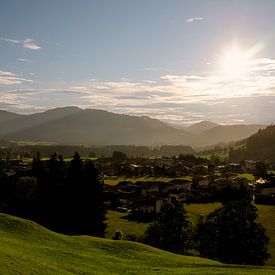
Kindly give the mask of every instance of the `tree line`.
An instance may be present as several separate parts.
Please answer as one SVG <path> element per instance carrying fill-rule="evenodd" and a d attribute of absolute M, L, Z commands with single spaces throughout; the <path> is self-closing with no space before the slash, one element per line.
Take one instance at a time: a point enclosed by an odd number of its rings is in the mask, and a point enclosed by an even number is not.
<path fill-rule="evenodd" d="M 106 225 L 104 222 L 106 210 L 104 206 L 103 189 L 103 182 L 100 177 L 98 171 L 91 160 L 87 160 L 83 161 L 78 153 L 75 153 L 70 163 L 64 162 L 62 155 L 53 154 L 48 161 L 42 161 L 39 152 L 33 158 L 31 171 L 24 173 L 18 173 L 14 176 L 2 177 L 0 189 L 1 191 L 1 210 L 15 215 L 34 220 L 47 227 L 55 231 L 67 234 L 84 234 L 104 237 Z"/>

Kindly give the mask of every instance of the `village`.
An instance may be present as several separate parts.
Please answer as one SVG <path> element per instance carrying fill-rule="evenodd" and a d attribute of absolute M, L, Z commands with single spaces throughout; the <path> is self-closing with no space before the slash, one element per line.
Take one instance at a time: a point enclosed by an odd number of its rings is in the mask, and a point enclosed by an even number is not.
<path fill-rule="evenodd" d="M 264 204 L 275 204 L 275 175 L 267 170 L 266 166 L 263 162 L 252 160 L 247 160 L 240 163 L 212 163 L 207 159 L 190 155 L 179 155 L 179 157 L 143 158 L 128 158 L 120 152 L 109 158 L 98 158 L 93 161 L 99 171 L 104 184 L 105 204 L 108 209 L 124 212 L 128 212 L 132 217 L 139 219 L 152 219 L 160 210 L 164 203 L 169 202 L 177 201 L 181 203 L 199 203 L 214 202 L 224 200 L 225 196 L 236 195 L 242 195 L 242 188 L 249 191 L 255 203 Z M 0 179 L 17 177 L 27 175 L 31 168 L 31 163 L 23 160 L 9 160 L 9 162 L 2 161 L 0 175 Z"/>
<path fill-rule="evenodd" d="M 155 159 L 130 159 L 118 161 L 102 159 L 97 160 L 96 163 L 103 176 L 105 192 L 109 194 L 111 199 L 105 202 L 109 209 L 125 212 L 129 212 L 133 216 L 139 218 L 152 218 L 158 213 L 165 202 L 177 201 L 183 203 L 202 203 L 219 201 L 224 200 L 226 196 L 242 196 L 242 190 L 248 190 L 255 203 L 268 204 L 275 204 L 275 177 L 271 172 L 267 172 L 266 166 L 263 162 L 251 160 L 247 160 L 240 163 L 233 163 L 218 165 L 211 163 L 206 159 L 195 157 L 191 154 L 177 158 L 170 158 L 166 157 Z"/>

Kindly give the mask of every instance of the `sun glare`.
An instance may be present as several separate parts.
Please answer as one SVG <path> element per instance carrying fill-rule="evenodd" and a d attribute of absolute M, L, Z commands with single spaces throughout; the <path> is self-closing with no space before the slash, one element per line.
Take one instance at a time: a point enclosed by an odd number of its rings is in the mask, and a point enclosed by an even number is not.
<path fill-rule="evenodd" d="M 247 55 L 243 52 L 237 49 L 233 49 L 235 50 L 232 50 L 225 52 L 223 60 L 223 69 L 224 73 L 225 73 L 232 77 L 239 77 L 246 73 L 248 70 L 248 59 Z"/>

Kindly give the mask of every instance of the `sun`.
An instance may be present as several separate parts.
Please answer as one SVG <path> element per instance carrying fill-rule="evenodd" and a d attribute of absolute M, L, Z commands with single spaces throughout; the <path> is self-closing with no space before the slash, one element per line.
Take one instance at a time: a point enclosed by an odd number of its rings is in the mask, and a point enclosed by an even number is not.
<path fill-rule="evenodd" d="M 228 51 L 225 51 L 223 58 L 223 72 L 227 75 L 231 77 L 240 77 L 247 73 L 248 69 L 249 60 L 247 54 L 238 49 L 235 48 Z"/>

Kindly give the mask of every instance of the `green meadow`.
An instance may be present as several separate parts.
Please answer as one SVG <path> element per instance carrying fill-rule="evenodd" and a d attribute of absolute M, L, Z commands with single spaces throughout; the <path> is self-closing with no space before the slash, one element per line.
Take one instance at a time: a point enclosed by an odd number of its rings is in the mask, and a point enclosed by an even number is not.
<path fill-rule="evenodd" d="M 183 256 L 170 253 L 141 244 L 133 242 L 123 241 L 116 241 L 85 236 L 68 236 L 52 232 L 40 226 L 33 222 L 11 216 L 4 214 L 0 214 L 0 268 L 1 274 L 109 274 L 220 274 L 275 274 L 275 268 L 248 266 L 226 265 L 212 260 L 190 256 Z"/>

